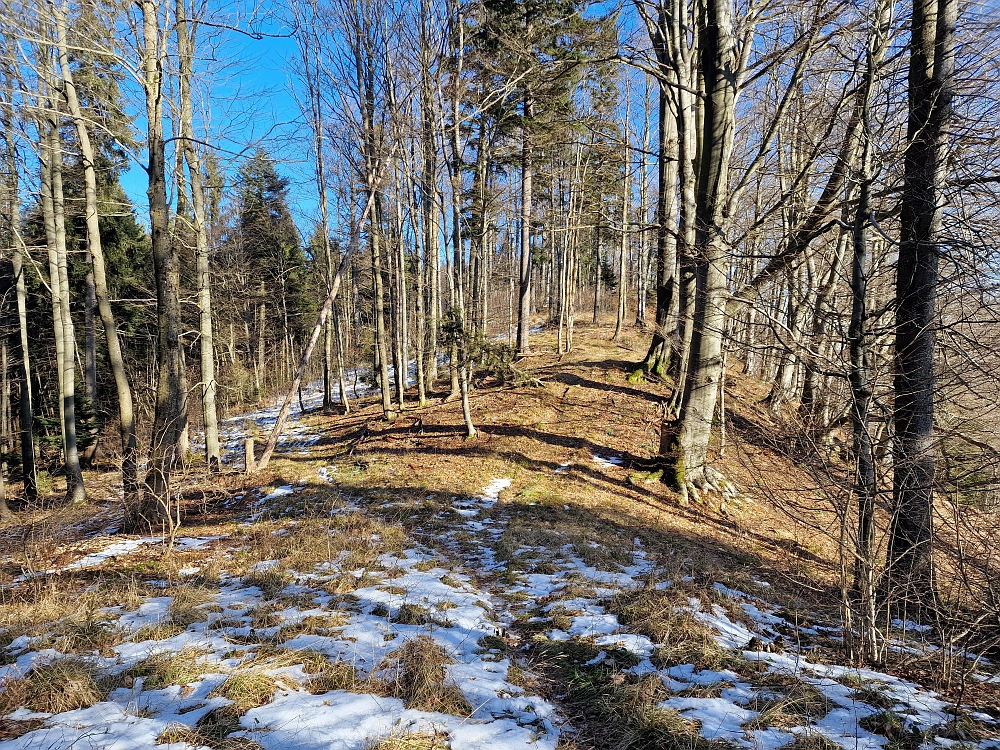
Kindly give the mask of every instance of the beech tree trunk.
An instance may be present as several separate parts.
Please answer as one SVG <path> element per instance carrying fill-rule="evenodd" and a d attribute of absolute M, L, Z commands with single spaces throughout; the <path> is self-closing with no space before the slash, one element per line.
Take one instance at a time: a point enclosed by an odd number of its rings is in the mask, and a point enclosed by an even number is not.
<path fill-rule="evenodd" d="M 893 418 L 894 430 L 893 512 L 887 557 L 886 596 L 894 608 L 917 614 L 937 603 L 933 556 L 933 517 L 936 449 L 934 441 L 934 366 L 938 259 L 943 242 L 944 189 L 947 177 L 948 139 L 954 83 L 957 0 L 913 0 L 909 71 L 909 113 L 900 224 L 901 234 L 896 281 L 895 394 Z"/>
<path fill-rule="evenodd" d="M 737 60 L 730 7 L 726 0 L 707 0 L 699 34 L 701 49 L 701 72 L 705 87 L 704 111 L 702 117 L 700 160 L 695 219 L 695 258 L 696 283 L 690 363 L 675 436 L 666 421 L 661 451 L 670 456 L 674 481 L 686 496 L 688 491 L 714 487 L 715 476 L 708 471 L 708 449 L 722 369 L 722 342 L 725 326 L 725 297 L 729 255 L 723 211 L 727 196 L 727 181 L 735 127 Z"/>

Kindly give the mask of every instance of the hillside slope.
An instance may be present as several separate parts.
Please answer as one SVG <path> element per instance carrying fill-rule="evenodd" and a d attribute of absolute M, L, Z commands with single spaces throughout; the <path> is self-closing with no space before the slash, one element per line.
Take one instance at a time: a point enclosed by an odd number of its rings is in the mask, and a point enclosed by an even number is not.
<path fill-rule="evenodd" d="M 266 472 L 248 479 L 236 470 L 210 478 L 193 468 L 180 482 L 185 527 L 174 541 L 117 535 L 118 507 L 113 495 L 97 508 L 28 511 L 2 529 L 5 580 L 1 610 L 6 655 L 0 699 L 0 748 L 141 748 L 414 748 L 835 748 L 1000 747 L 1000 692 L 989 663 L 971 664 L 961 690 L 919 685 L 935 652 L 932 635 L 910 627 L 893 633 L 895 654 L 906 655 L 884 672 L 841 666 L 835 539 L 818 532 L 835 522 L 818 511 L 800 519 L 772 499 L 808 485 L 802 466 L 774 451 L 754 383 L 734 378 L 729 390 L 730 435 L 720 464 L 748 496 L 736 507 L 680 506 L 676 495 L 637 468 L 656 448 L 666 386 L 628 383 L 638 351 L 608 343 L 609 330 L 581 331 L 578 350 L 562 358 L 544 352 L 552 343 L 544 332 L 524 366 L 536 384 L 482 384 L 471 400 L 479 438 L 464 440 L 459 404 L 440 399 L 386 424 L 370 402 L 348 416 L 296 415 L 291 439 Z M 781 478 L 760 493 L 761 472 Z M 274 416 L 267 408 L 249 416 L 263 425 Z"/>

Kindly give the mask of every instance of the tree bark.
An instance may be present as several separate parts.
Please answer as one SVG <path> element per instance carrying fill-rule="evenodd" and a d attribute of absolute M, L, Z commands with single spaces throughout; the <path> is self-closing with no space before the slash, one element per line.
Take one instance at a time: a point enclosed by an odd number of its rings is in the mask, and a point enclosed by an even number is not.
<path fill-rule="evenodd" d="M 521 176 L 520 255 L 519 295 L 516 349 L 519 354 L 527 354 L 530 349 L 528 339 L 529 335 L 531 308 L 531 278 L 532 264 L 531 241 L 533 157 L 530 133 L 530 122 L 533 112 L 533 105 L 530 89 L 526 87 L 523 99 L 523 116 L 524 120 L 522 136 Z"/>
<path fill-rule="evenodd" d="M 201 160 L 194 138 L 194 126 L 191 88 L 196 22 L 193 29 L 184 0 L 176 0 L 178 53 L 180 64 L 181 129 L 181 146 L 190 177 L 196 246 L 197 295 L 199 315 L 199 342 L 202 407 L 204 425 L 206 460 L 210 471 L 217 472 L 221 467 L 221 456 L 216 399 L 217 385 L 215 370 L 211 280 L 206 209 Z"/>
<path fill-rule="evenodd" d="M 163 125 L 163 49 L 157 0 L 141 0 L 143 23 L 141 59 L 144 90 L 146 101 L 148 165 L 148 196 L 153 261 L 157 303 L 157 361 L 155 411 L 144 497 L 139 507 L 126 509 L 126 528 L 135 531 L 149 531 L 159 527 L 171 533 L 180 523 L 179 516 L 171 506 L 170 474 L 184 459 L 179 453 L 183 433 L 187 424 L 187 403 L 180 338 L 179 263 L 176 247 L 169 234 Z"/>
<path fill-rule="evenodd" d="M 106 265 L 100 233 L 94 150 L 90 138 L 90 132 L 80 106 L 70 66 L 66 36 L 67 14 L 67 2 L 60 9 L 53 0 L 52 6 L 57 22 L 57 36 L 60 66 L 63 83 L 63 92 L 76 128 L 84 169 L 85 193 L 85 213 L 88 247 L 93 266 L 94 286 L 99 314 L 104 328 L 119 409 L 119 427 L 122 450 L 122 470 L 125 501 L 127 505 L 137 505 L 139 497 L 137 445 L 132 389 L 126 369 L 115 317 L 111 307 L 107 283 Z"/>
<path fill-rule="evenodd" d="M 933 557 L 933 515 L 936 449 L 934 441 L 934 365 L 938 260 L 943 244 L 944 189 L 947 178 L 947 152 L 954 78 L 957 0 L 913 0 L 909 72 L 909 114 L 900 225 L 901 235 L 896 281 L 896 305 L 894 433 L 893 512 L 887 558 L 886 597 L 896 609 L 918 614 L 937 602 Z"/>
<path fill-rule="evenodd" d="M 726 219 L 723 212 L 727 196 L 727 181 L 735 127 L 737 60 L 730 7 L 725 0 L 707 0 L 705 17 L 700 27 L 701 65 L 705 91 L 695 222 L 696 288 L 690 363 L 676 437 L 666 423 L 661 449 L 671 457 L 674 481 L 685 497 L 693 491 L 715 488 L 723 480 L 709 471 L 707 453 L 715 410 L 722 364 L 722 342 L 725 326 L 725 296 L 729 254 L 726 236 Z"/>

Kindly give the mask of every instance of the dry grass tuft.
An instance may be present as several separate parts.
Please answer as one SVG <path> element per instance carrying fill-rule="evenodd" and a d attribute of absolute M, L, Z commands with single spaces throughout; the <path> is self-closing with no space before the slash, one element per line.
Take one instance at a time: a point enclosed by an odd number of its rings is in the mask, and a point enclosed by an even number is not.
<path fill-rule="evenodd" d="M 0 718 L 0 741 L 16 739 L 27 733 L 39 728 L 44 725 L 44 719 L 33 719 L 21 721 L 5 718 Z"/>
<path fill-rule="evenodd" d="M 312 694 L 320 694 L 336 690 L 342 690 L 354 692 L 379 692 L 380 685 L 371 680 L 367 681 L 360 676 L 354 666 L 340 661 L 336 662 L 329 662 L 320 669 L 316 675 L 306 683 L 305 687 Z M 304 666 L 304 671 L 309 672 Z M 366 690 L 369 686 L 372 690 Z"/>
<path fill-rule="evenodd" d="M 209 697 L 223 697 L 231 700 L 236 711 L 240 714 L 269 702 L 277 689 L 277 684 L 272 677 L 260 671 L 254 670 L 236 673 L 228 677 L 222 685 L 211 693 Z"/>
<path fill-rule="evenodd" d="M 177 586 L 171 591 L 172 599 L 168 609 L 168 613 L 171 623 L 181 628 L 186 628 L 192 624 L 206 621 L 210 613 L 203 607 L 213 601 L 218 591 L 204 586 Z"/>
<path fill-rule="evenodd" d="M 231 733 L 242 730 L 239 720 L 240 715 L 231 705 L 209 711 L 194 727 L 178 724 L 170 725 L 157 737 L 156 744 L 186 743 L 191 746 L 208 747 L 214 750 L 264 750 L 259 743 L 244 737 L 228 737 Z"/>
<path fill-rule="evenodd" d="M 348 619 L 342 612 L 331 612 L 325 615 L 309 615 L 298 622 L 285 625 L 278 632 L 278 639 L 283 642 L 302 634 L 310 634 L 324 636 L 336 635 L 337 629 L 348 624 Z"/>
<path fill-rule="evenodd" d="M 131 640 L 138 643 L 146 641 L 154 641 L 165 640 L 183 632 L 186 628 L 168 619 L 160 622 L 146 624 L 139 628 L 133 635 Z"/>
<path fill-rule="evenodd" d="M 265 599 L 273 599 L 293 580 L 290 574 L 275 567 L 270 567 L 262 570 L 253 570 L 246 573 L 242 576 L 242 581 L 245 585 L 259 588 L 262 592 Z"/>
<path fill-rule="evenodd" d="M 366 745 L 366 750 L 448 750 L 449 746 L 446 735 L 434 733 L 414 733 L 408 734 L 393 735 L 372 741 Z"/>
<path fill-rule="evenodd" d="M 620 649 L 603 649 L 585 640 L 552 641 L 537 636 L 532 645 L 532 668 L 550 682 L 554 690 L 564 695 L 564 704 L 573 723 L 586 729 L 587 736 L 578 738 L 583 745 L 631 750 L 724 750 L 724 743 L 705 741 L 699 734 L 697 724 L 686 719 L 675 711 L 661 708 L 659 704 L 671 695 L 659 676 L 655 674 L 637 678 L 628 677 L 620 671 L 637 663 L 635 655 Z M 591 663 L 602 649 L 607 655 L 599 663 Z"/>
<path fill-rule="evenodd" d="M 90 706 L 104 699 L 105 695 L 98 684 L 96 667 L 88 661 L 77 657 L 65 657 L 48 663 L 34 666 L 23 676 L 12 679 L 4 679 L 1 684 L 3 689 L 0 693 L 0 715 L 11 713 L 19 707 L 24 706 L 34 711 L 54 714 Z"/>
<path fill-rule="evenodd" d="M 744 727 L 749 730 L 761 730 L 770 727 L 789 728 L 808 725 L 812 719 L 825 717 L 836 705 L 815 687 L 792 677 L 785 685 L 783 695 L 763 698 L 755 698 L 746 708 L 759 712 L 759 716 L 747 723 Z"/>
<path fill-rule="evenodd" d="M 721 647 L 716 640 L 711 628 L 695 620 L 691 613 L 680 608 L 687 604 L 686 594 L 673 590 L 642 589 L 620 593 L 607 604 L 607 611 L 618 616 L 620 621 L 634 631 L 648 636 L 658 644 L 655 659 L 656 664 L 663 667 L 692 663 L 698 669 L 738 668 L 744 660 L 738 653 Z"/>
<path fill-rule="evenodd" d="M 403 700 L 408 708 L 445 713 L 465 717 L 471 715 L 473 709 L 457 686 L 445 683 L 447 665 L 454 663 L 442 647 L 429 636 L 419 635 L 406 643 L 402 648 L 390 655 L 392 677 L 387 686 L 390 694 Z"/>
<path fill-rule="evenodd" d="M 796 739 L 790 744 L 783 746 L 788 750 L 841 750 L 840 745 L 834 742 L 821 733 L 814 731 L 807 731 L 796 734 Z"/>
<path fill-rule="evenodd" d="M 128 633 L 116 627 L 109 621 L 94 618 L 92 613 L 88 613 L 92 615 L 81 621 L 62 621 L 54 626 L 52 634 L 55 638 L 51 646 L 62 653 L 96 652 L 109 656 L 114 653 L 107 653 L 109 649 L 124 642 L 129 637 Z"/>
<path fill-rule="evenodd" d="M 173 654 L 165 653 L 153 654 L 122 673 L 123 680 L 143 678 L 145 689 L 159 689 L 172 685 L 185 685 L 196 681 L 204 674 L 211 670 L 200 659 L 208 652 L 195 648 L 185 648 Z"/>

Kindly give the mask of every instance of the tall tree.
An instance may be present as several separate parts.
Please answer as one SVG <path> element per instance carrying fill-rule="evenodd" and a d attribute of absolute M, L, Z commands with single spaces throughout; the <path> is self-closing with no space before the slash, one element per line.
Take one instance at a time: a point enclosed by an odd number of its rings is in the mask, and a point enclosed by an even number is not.
<path fill-rule="evenodd" d="M 124 491 L 127 505 L 137 504 L 139 495 L 137 445 L 132 389 L 126 369 L 116 318 L 111 307 L 98 208 L 98 193 L 96 169 L 97 158 L 91 139 L 91 127 L 81 105 L 70 64 L 69 45 L 67 38 L 68 2 L 64 0 L 61 5 L 55 0 L 50 0 L 50 8 L 55 19 L 59 66 L 62 82 L 62 91 L 75 127 L 83 166 L 87 247 L 92 260 L 94 288 L 97 305 L 103 326 L 116 387 L 119 410 L 119 425 L 122 448 L 122 468 Z"/>
<path fill-rule="evenodd" d="M 675 434 L 673 426 L 665 422 L 661 450 L 670 456 L 674 480 L 684 496 L 697 495 L 700 489 L 711 488 L 726 480 L 708 466 L 708 447 L 722 370 L 722 343 L 725 327 L 725 300 L 729 255 L 725 209 L 728 198 L 728 178 L 736 120 L 736 99 L 739 61 L 731 9 L 728 0 L 707 0 L 699 28 L 700 72 L 704 87 L 704 108 L 701 125 L 695 220 L 695 291 L 689 368 Z"/>
<path fill-rule="evenodd" d="M 894 398 L 893 507 L 886 573 L 886 590 L 893 605 L 916 612 L 937 602 L 932 543 L 936 450 L 934 435 L 936 301 L 939 258 L 945 244 L 943 226 L 947 164 L 955 70 L 955 31 L 958 14 L 958 0 L 913 0 L 908 83 L 908 119 L 900 225 L 901 239 L 896 277 L 896 311 Z"/>

